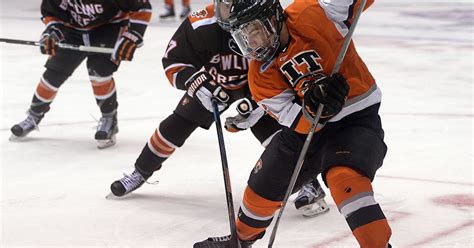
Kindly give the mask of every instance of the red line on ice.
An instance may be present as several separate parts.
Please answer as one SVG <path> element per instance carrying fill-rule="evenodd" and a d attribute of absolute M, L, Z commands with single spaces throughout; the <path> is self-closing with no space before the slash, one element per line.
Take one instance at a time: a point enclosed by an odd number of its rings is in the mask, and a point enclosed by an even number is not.
<path fill-rule="evenodd" d="M 472 183 L 462 182 L 458 182 L 446 181 L 430 179 L 413 178 L 407 177 L 394 176 L 380 175 L 376 176 L 378 177 L 392 179 L 406 180 L 415 181 L 425 182 L 438 183 L 455 185 L 468 186 L 474 186 L 474 184 Z"/>
<path fill-rule="evenodd" d="M 470 220 L 458 226 L 456 226 L 452 228 L 432 235 L 428 238 L 421 240 L 411 244 L 410 247 L 413 246 L 418 246 L 425 245 L 434 241 L 438 240 L 438 239 L 446 237 L 456 232 L 466 228 L 470 226 L 474 225 L 474 220 Z"/>

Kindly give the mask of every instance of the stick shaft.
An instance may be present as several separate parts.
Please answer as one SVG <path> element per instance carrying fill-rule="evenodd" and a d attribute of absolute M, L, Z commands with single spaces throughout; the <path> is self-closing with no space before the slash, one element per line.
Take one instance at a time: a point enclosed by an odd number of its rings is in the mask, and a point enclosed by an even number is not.
<path fill-rule="evenodd" d="M 111 54 L 114 52 L 114 48 L 96 47 L 90 46 L 76 45 L 64 43 L 58 43 L 58 47 L 62 49 L 72 50 L 84 52 L 99 53 L 107 54 Z M 4 38 L 0 38 L 0 42 L 2 42 L 12 44 L 25 45 L 36 46 L 40 46 L 40 43 L 36 41 L 23 40 L 13 39 Z"/>

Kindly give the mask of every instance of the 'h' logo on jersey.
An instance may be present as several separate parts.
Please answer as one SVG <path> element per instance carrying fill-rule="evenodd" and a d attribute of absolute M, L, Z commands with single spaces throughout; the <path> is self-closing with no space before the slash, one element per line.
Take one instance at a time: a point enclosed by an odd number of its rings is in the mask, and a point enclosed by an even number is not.
<path fill-rule="evenodd" d="M 316 51 L 312 50 L 307 50 L 299 53 L 294 56 L 282 65 L 280 69 L 285 76 L 291 84 L 294 87 L 298 81 L 303 77 L 309 74 L 309 73 L 313 73 L 322 72 L 322 68 L 321 64 L 317 61 L 320 57 Z"/>

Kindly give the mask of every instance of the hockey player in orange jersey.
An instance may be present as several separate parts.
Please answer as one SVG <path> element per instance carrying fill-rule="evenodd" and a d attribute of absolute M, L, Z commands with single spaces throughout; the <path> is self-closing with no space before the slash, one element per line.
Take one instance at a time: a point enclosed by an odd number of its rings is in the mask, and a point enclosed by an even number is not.
<path fill-rule="evenodd" d="M 135 169 L 131 174 L 113 182 L 110 187 L 113 195 L 121 197 L 136 190 L 157 171 L 161 169 L 165 161 L 173 156 L 174 152 L 180 148 L 198 127 L 209 129 L 214 120 L 212 112 L 211 101 L 213 95 L 222 96 L 219 107 L 222 113 L 234 102 L 239 101 L 237 109 L 238 115 L 227 119 L 225 125 L 226 129 L 232 132 L 249 129 L 260 142 L 264 148 L 282 127 L 251 99 L 247 80 L 248 60 L 243 57 L 227 29 L 228 25 L 226 19 L 229 13 L 229 1 L 215 0 L 216 4 L 195 12 L 184 20 L 171 39 L 162 61 L 169 83 L 178 90 L 185 90 L 184 94 L 173 113 L 163 120 L 143 148 L 135 163 Z M 306 216 L 315 216 L 329 210 L 324 200 L 325 194 L 315 177 L 307 183 L 299 193 L 294 205 Z"/>
<path fill-rule="evenodd" d="M 252 95 L 259 105 L 275 118 L 285 127 L 270 143 L 259 159 L 259 165 L 250 176 L 236 222 L 238 239 L 242 247 L 248 247 L 263 236 L 275 213 L 280 207 L 305 139 L 311 125 L 303 113 L 314 116 L 320 103 L 324 108 L 295 186 L 295 191 L 315 174 L 321 174 L 340 212 L 344 217 L 359 245 L 364 248 L 385 248 L 390 246 L 391 229 L 381 208 L 374 197 L 372 182 L 378 168 L 382 166 L 387 148 L 383 140 L 384 134 L 378 112 L 381 101 L 381 91 L 351 42 L 338 74 L 330 75 L 352 20 L 353 11 L 358 8 L 360 1 L 331 0 L 325 1 L 296 0 L 283 11 L 278 0 L 236 0 L 232 6 L 229 21 L 232 35 L 244 55 L 251 60 L 248 77 Z M 208 239 L 195 244 L 194 248 L 215 247 L 234 247 L 233 239 L 229 236 Z M 375 1 L 367 0 L 366 9 Z"/>

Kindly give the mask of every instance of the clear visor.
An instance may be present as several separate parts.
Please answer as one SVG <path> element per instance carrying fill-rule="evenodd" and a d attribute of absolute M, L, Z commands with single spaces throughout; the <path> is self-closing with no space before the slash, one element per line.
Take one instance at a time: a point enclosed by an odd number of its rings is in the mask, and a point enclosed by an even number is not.
<path fill-rule="evenodd" d="M 275 48 L 275 43 L 276 31 L 275 29 L 268 19 L 263 21 L 258 19 L 256 19 L 241 25 L 238 29 L 232 30 L 231 34 L 242 52 L 244 56 L 250 59 L 263 60 L 267 57 L 269 52 L 274 52 Z"/>

